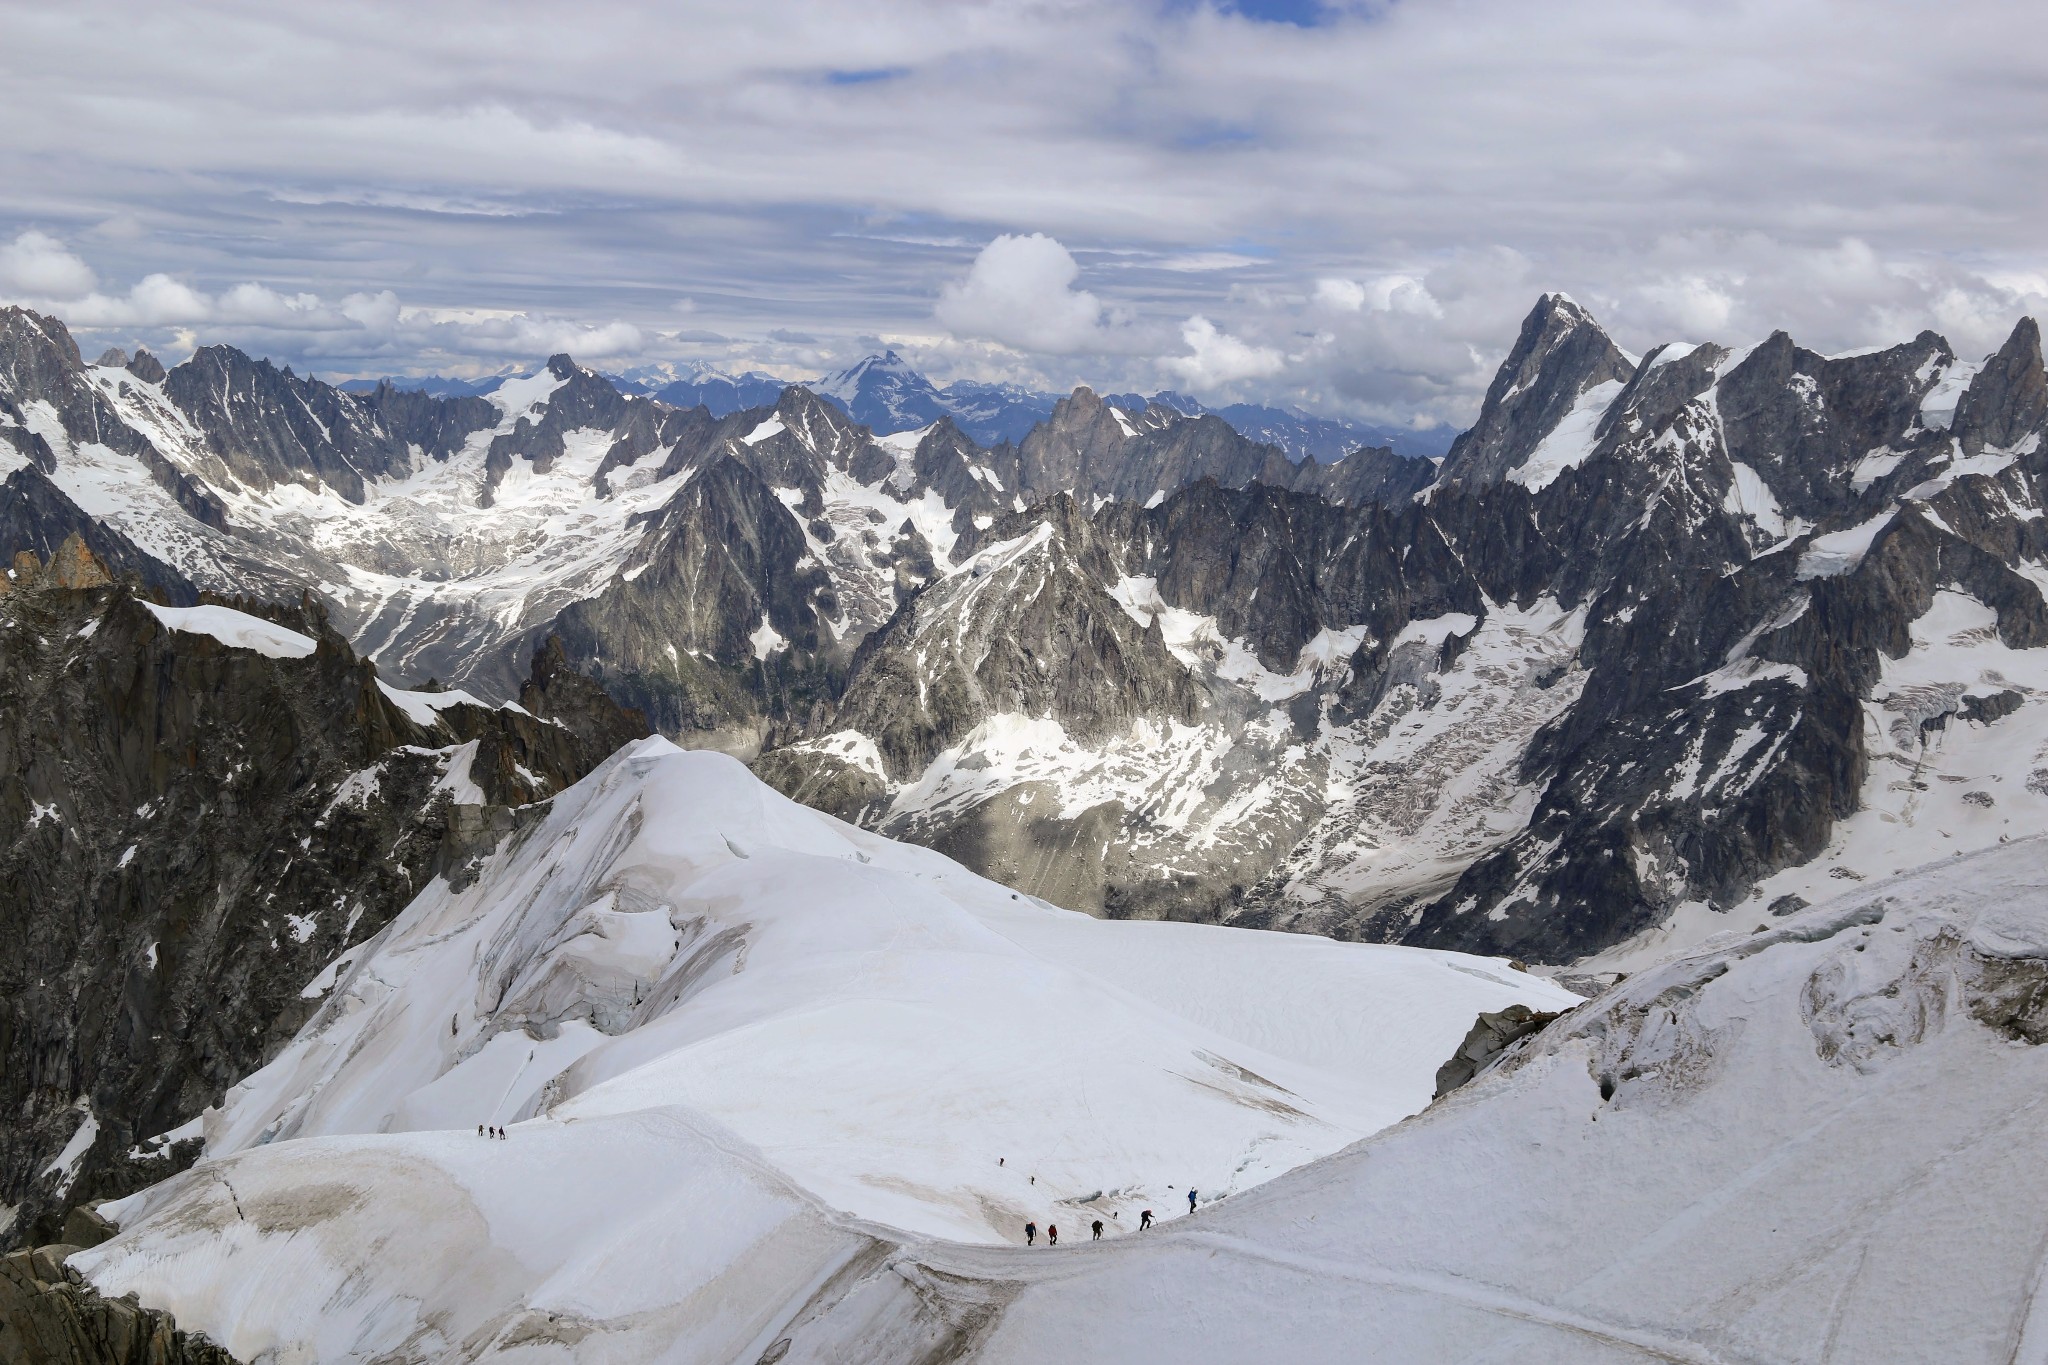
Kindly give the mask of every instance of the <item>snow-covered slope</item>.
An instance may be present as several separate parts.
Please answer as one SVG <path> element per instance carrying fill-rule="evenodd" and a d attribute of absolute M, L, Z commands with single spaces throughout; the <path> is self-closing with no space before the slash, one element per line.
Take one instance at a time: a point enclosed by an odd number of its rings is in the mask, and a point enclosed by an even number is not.
<path fill-rule="evenodd" d="M 2048 1050 L 2047 845 L 2036 840 L 1949 861 L 1631 979 L 1531 1041 L 1518 1056 L 1413 1122 L 1154 1236 L 1090 1250 L 1010 1291 L 1002 1316 L 974 1352 L 976 1360 L 1377 1361 L 2000 1362 L 2040 1360 L 2048 1347 L 2041 1230 L 2048 1217 Z M 923 1263 L 932 1275 L 1005 1275 L 1007 1259 L 934 1253 Z M 798 1336 L 792 1359 L 821 1359 L 819 1338 Z"/>
<path fill-rule="evenodd" d="M 864 833 L 776 796 L 731 759 L 649 739 L 565 793 L 464 891 L 435 884 L 380 936 L 350 953 L 323 1008 L 281 1055 L 206 1115 L 207 1162 L 119 1208 L 126 1234 L 89 1264 L 104 1289 L 133 1288 L 247 1357 L 308 1345 L 318 1360 L 365 1358 L 390 1349 L 430 1358 L 472 1331 L 509 1331 L 526 1311 L 645 1317 L 604 1331 L 673 1330 L 699 1288 L 722 1275 L 726 1296 L 791 1294 L 859 1239 L 848 1216 L 917 1236 L 997 1244 L 1021 1241 L 1025 1221 L 1065 1225 L 1070 1241 L 1094 1218 L 1129 1229 L 1143 1209 L 1185 1212 L 1184 1191 L 1234 1195 L 1414 1113 L 1477 1014 L 1520 1002 L 1556 1010 L 1575 997 L 1490 959 L 1194 925 L 1105 923 L 1023 898 L 929 852 Z M 476 1137 L 477 1124 L 505 1124 L 507 1143 Z"/>
<path fill-rule="evenodd" d="M 71 1261 L 107 1292 L 131 1291 L 226 1340 L 245 1360 L 478 1359 L 617 1361 L 1241 1361 L 1812 1362 L 2032 1362 L 2048 1343 L 2039 1290 L 2048 1190 L 2048 1130 L 2037 1119 L 2048 1084 L 2048 841 L 2034 839 L 1941 863 L 1638 974 L 1511 1051 L 1494 1069 L 1408 1123 L 1144 1233 L 1115 1218 L 1101 1246 L 1076 1235 L 1094 1213 L 1049 1204 L 1068 1234 L 1057 1251 L 915 1235 L 835 1214 L 789 1179 L 775 1152 L 620 1073 L 489 1143 L 468 1130 L 280 1139 L 201 1166 L 114 1209 L 127 1231 Z M 1218 959 L 1147 950 L 1146 963 L 1203 996 Z M 308 1123 L 366 1098 L 351 1086 L 300 1111 Z M 1102 1062 L 1083 1051 L 1059 1080 L 1078 1089 Z M 1285 1014 L 1264 1044 L 1280 1053 L 1301 1044 Z M 1065 967 L 1124 968 L 1119 951 L 1086 962 L 1059 948 Z M 501 1079 L 478 1094 L 522 1093 L 526 1083 Z M 707 1064 L 685 1082 L 716 1086 Z M 1231 1012 L 1199 1022 L 1229 1032 Z"/>

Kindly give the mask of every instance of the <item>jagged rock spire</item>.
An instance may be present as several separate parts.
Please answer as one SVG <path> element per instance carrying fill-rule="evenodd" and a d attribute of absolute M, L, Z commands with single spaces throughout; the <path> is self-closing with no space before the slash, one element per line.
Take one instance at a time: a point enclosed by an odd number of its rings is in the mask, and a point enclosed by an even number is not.
<path fill-rule="evenodd" d="M 2039 326 L 2032 317 L 2022 317 L 2001 349 L 1987 361 L 1959 402 L 1953 428 L 1966 454 L 1976 454 L 1987 446 L 2009 448 L 2041 429 L 2048 418 L 2048 377 L 2045 373 Z"/>
<path fill-rule="evenodd" d="M 1636 367 L 1585 309 L 1565 294 L 1544 294 L 1524 321 L 1518 340 L 1493 379 L 1477 422 L 1454 443 L 1443 465 L 1441 481 L 1479 485 L 1498 482 L 1509 470 L 1519 466 L 1564 417 L 1586 390 L 1606 381 L 1626 382 Z"/>

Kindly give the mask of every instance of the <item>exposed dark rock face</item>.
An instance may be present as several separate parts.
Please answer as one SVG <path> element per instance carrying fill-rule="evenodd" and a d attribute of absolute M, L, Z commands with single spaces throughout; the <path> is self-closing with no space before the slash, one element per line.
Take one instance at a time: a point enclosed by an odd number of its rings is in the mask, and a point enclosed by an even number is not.
<path fill-rule="evenodd" d="M 1604 382 L 1628 382 L 1637 369 L 1579 305 L 1562 295 L 1545 295 L 1523 324 L 1521 333 L 1490 387 L 1478 422 L 1454 442 L 1443 464 L 1443 478 L 1478 485 L 1494 482 L 1522 463 L 1558 425 L 1584 393 Z"/>
<path fill-rule="evenodd" d="M 755 472 L 735 458 L 721 458 L 695 477 L 679 497 L 658 514 L 633 563 L 596 598 L 570 606 L 554 624 L 560 656 L 580 660 L 582 668 L 624 702 L 642 711 L 664 732 L 689 734 L 748 754 L 758 750 L 766 725 L 802 717 L 836 692 L 837 652 L 828 619 L 837 604 L 830 578 L 821 567 L 802 565 L 809 553 L 802 526 Z"/>
<path fill-rule="evenodd" d="M 1307 458 L 1281 486 L 1317 495 L 1333 503 L 1356 506 L 1373 503 L 1398 504 L 1407 502 L 1436 480 L 1439 471 L 1436 461 L 1397 454 L 1389 447 L 1362 447 L 1333 462 L 1320 465 L 1313 456 Z"/>
<path fill-rule="evenodd" d="M 1436 1073 L 1434 1097 L 1438 1099 L 1470 1081 L 1490 1066 L 1514 1043 L 1541 1030 L 1560 1017 L 1560 1013 L 1531 1010 L 1528 1006 L 1515 1004 L 1500 1012 L 1480 1014 L 1472 1028 L 1453 1055 Z"/>
<path fill-rule="evenodd" d="M 953 528 L 958 535 L 974 537 L 977 517 L 992 519 L 1011 509 L 1012 504 L 982 461 L 984 452 L 948 418 L 940 418 L 921 439 L 913 453 L 911 491 L 935 490 L 954 512 Z"/>
<path fill-rule="evenodd" d="M 2039 328 L 2034 319 L 2023 318 L 2000 351 L 1994 355 L 1964 393 L 1955 411 L 1955 433 L 1966 455 L 1978 455 L 1986 446 L 2010 448 L 2041 430 L 2048 417 L 2048 379 L 2045 375 Z"/>
<path fill-rule="evenodd" d="M 651 733 L 644 712 L 620 706 L 597 681 L 571 668 L 559 638 L 551 636 L 535 654 L 529 679 L 521 688 L 519 703 L 537 717 L 568 729 L 585 754 L 600 758 Z"/>
<path fill-rule="evenodd" d="M 341 629 L 397 678 L 443 678 L 497 700 L 515 694 L 535 645 L 559 633 L 571 658 L 647 704 L 674 734 L 749 747 L 797 701 L 808 708 L 819 677 L 842 674 L 857 645 L 1000 517 L 1057 492 L 1145 501 L 1207 476 L 1235 488 L 1253 480 L 1314 489 L 1333 500 L 1405 499 L 1426 482 L 1430 467 L 1369 450 L 1331 465 L 1296 464 L 1182 399 L 1117 411 L 1086 390 L 1047 408 L 1052 419 L 1017 445 L 979 446 L 948 415 L 956 405 L 892 357 L 878 357 L 836 387 L 729 385 L 711 406 L 677 407 L 555 355 L 539 375 L 508 381 L 486 398 L 467 387 L 332 386 L 215 345 L 168 372 L 146 353 L 87 366 L 62 324 L 15 309 L 0 311 L 0 475 L 18 483 L 0 505 L 21 543 L 51 546 L 76 529 L 105 560 L 185 600 L 198 588 L 287 598 L 315 586 Z M 605 596 L 618 575 L 661 554 L 663 529 L 686 515 L 687 483 L 726 459 L 750 468 L 800 525 L 811 559 L 829 580 L 827 664 L 793 657 L 763 670 L 749 651 L 716 655 L 705 678 L 679 679 L 661 651 L 644 679 L 629 640 L 604 641 L 594 619 L 556 621 L 567 608 Z M 69 517 L 25 464 L 76 505 L 91 490 L 147 479 L 165 499 L 130 498 L 98 518 Z M 913 417 L 934 423 L 925 436 L 878 443 L 846 405 L 895 429 Z M 611 613 L 628 635 L 646 634 L 630 613 Z M 743 390 L 756 405 L 732 409 Z"/>
<path fill-rule="evenodd" d="M 197 599 L 196 589 L 180 572 L 143 551 L 120 532 L 87 514 L 53 484 L 41 468 L 32 465 L 17 470 L 0 483 L 0 546 L 11 547 L 12 552 L 28 551 L 44 561 L 55 556 L 68 541 L 75 540 L 114 575 L 133 574 L 172 603 L 187 604 Z"/>
<path fill-rule="evenodd" d="M 204 435 L 208 447 L 234 481 L 260 492 L 281 483 L 323 483 L 356 504 L 365 500 L 364 479 L 404 473 L 411 465 L 405 441 L 379 425 L 367 404 L 328 385 L 305 380 L 228 346 L 203 347 L 164 379 L 164 392 Z"/>
<path fill-rule="evenodd" d="M 0 436 L 47 475 L 57 473 L 57 458 L 49 443 L 53 435 L 71 447 L 81 443 L 103 447 L 133 460 L 195 523 L 218 530 L 225 526 L 225 510 L 200 479 L 174 465 L 150 440 L 125 421 L 107 395 L 91 381 L 74 340 L 60 322 L 17 307 L 0 307 Z M 140 378 L 136 366 L 147 358 L 146 372 L 161 372 L 161 366 L 144 352 L 125 372 Z M 31 421 L 30 405 L 40 405 L 55 423 Z"/>
<path fill-rule="evenodd" d="M 515 415 L 511 428 L 494 436 L 487 451 L 481 505 L 488 507 L 494 504 L 497 488 L 516 459 L 525 461 L 538 473 L 547 473 L 564 452 L 566 433 L 586 429 L 614 430 L 623 422 L 631 402 L 598 373 L 577 366 L 566 354 L 550 357 L 546 372 L 560 383 L 548 396 L 546 407 L 537 421 L 525 413 Z"/>
<path fill-rule="evenodd" d="M 238 604 L 317 642 L 307 658 L 274 657 L 164 624 L 132 585 L 115 584 L 76 539 L 46 568 L 24 554 L 0 603 L 0 876 L 11 889 L 0 910 L 0 1106 L 13 1117 L 0 1133 L 0 1201 L 10 1208 L 8 1240 L 49 1241 L 66 1206 L 132 1189 L 167 1174 L 197 1146 L 144 1143 L 190 1119 L 264 1059 L 318 1002 L 321 968 L 380 928 L 438 871 L 458 876 L 518 807 L 576 780 L 604 757 L 622 722 L 542 671 L 535 695 L 585 719 L 572 727 L 518 712 L 460 703 L 422 712 L 420 701 L 391 696 L 310 601 L 297 610 Z"/>
<path fill-rule="evenodd" d="M 1058 403 L 1049 419 L 1020 442 L 1009 469 L 1001 448 L 989 457 L 1008 483 L 1034 502 L 1061 492 L 1095 494 L 1142 503 L 1158 493 L 1204 477 L 1235 487 L 1257 479 L 1283 484 L 1292 478 L 1294 466 L 1276 448 L 1248 442 L 1218 418 L 1193 418 L 1159 404 L 1130 415 L 1083 387 Z"/>
<path fill-rule="evenodd" d="M 64 1255 L 78 1248 L 61 1244 L 14 1252 L 0 1258 L 0 1357 L 14 1365 L 237 1365 L 232 1357 L 202 1334 L 180 1331 L 169 1313 L 141 1307 L 133 1298 L 106 1299 L 63 1264 Z"/>
<path fill-rule="evenodd" d="M 872 736 L 892 777 L 914 774 L 981 720 L 1004 714 L 1057 719 L 1065 730 L 1085 742 L 1126 728 L 1137 718 L 1194 718 L 1200 691 L 1183 666 L 1167 652 L 1158 631 L 1141 629 L 1104 589 L 1115 578 L 1107 545 L 1071 499 L 1060 494 L 1028 517 L 997 527 L 992 537 L 1023 530 L 1040 541 L 1011 556 L 992 552 L 970 571 L 918 596 L 861 650 L 856 678 L 832 724 Z"/>
<path fill-rule="evenodd" d="M 491 427 L 498 418 L 498 410 L 486 399 L 474 396 L 432 398 L 417 391 L 400 390 L 386 382 L 356 400 L 392 438 L 403 444 L 417 447 L 425 457 L 443 462 L 459 451 L 473 434 Z"/>
<path fill-rule="evenodd" d="M 1627 383 L 1637 369 L 1580 306 L 1563 295 L 1545 295 L 1522 323 L 1522 334 L 1493 379 L 1476 425 L 1454 441 L 1444 459 L 1444 480 L 1481 485 L 1493 483 L 1523 463 L 1589 389 L 1605 383 Z"/>
<path fill-rule="evenodd" d="M 1679 343 L 1633 361 L 1571 300 L 1547 295 L 1530 314 L 1474 425 L 1438 467 L 1375 448 L 1301 465 L 1172 394 L 1149 401 L 1076 390 L 1017 440 L 983 449 L 924 387 L 929 430 L 885 440 L 806 387 L 724 415 L 633 395 L 563 357 L 485 401 L 382 390 L 350 396 L 220 352 L 149 383 L 140 362 L 86 367 L 60 326 L 17 310 L 0 316 L 0 523 L 46 554 L 74 531 L 106 561 L 176 592 L 226 583 L 275 595 L 291 571 L 319 581 L 345 628 L 392 668 L 509 697 L 544 640 L 542 696 L 582 674 L 638 708 L 664 733 L 750 755 L 784 789 L 868 824 L 952 849 L 1017 885 L 1110 914 L 1174 915 L 1566 960 L 1613 946 L 1691 906 L 1730 911 L 1783 869 L 1824 857 L 1897 767 L 1908 790 L 1941 744 L 1978 726 L 2026 728 L 2048 684 L 2012 661 L 1899 684 L 1899 661 L 2041 648 L 2048 381 L 2031 321 L 1979 366 L 1930 333 L 1878 353 L 1826 358 L 1779 334 L 1748 350 Z M 95 522 L 66 499 L 113 463 L 166 494 L 160 520 Z M 259 478 L 352 498 L 341 464 L 361 469 L 362 520 L 329 498 L 313 530 L 255 492 Z M 1935 608 L 1989 620 L 1945 655 L 1921 637 Z M 2026 813 L 1960 772 L 1977 811 Z M 895 371 L 884 359 L 852 383 L 876 401 Z"/>

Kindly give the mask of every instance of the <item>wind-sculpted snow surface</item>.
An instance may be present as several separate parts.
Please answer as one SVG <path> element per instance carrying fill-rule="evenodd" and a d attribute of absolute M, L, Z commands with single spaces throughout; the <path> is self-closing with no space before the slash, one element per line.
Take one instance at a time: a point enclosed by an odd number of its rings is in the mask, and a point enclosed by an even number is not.
<path fill-rule="evenodd" d="M 1103 922 L 1024 898 L 928 852 L 860 831 L 775 795 L 731 759 L 652 740 L 627 749 L 563 795 L 460 892 L 438 883 L 342 965 L 324 1006 L 286 1049 L 205 1116 L 206 1161 L 115 1210 L 125 1234 L 81 1266 L 110 1294 L 134 1290 L 248 1359 L 464 1358 L 516 1345 L 591 1359 L 753 1360 L 774 1340 L 760 1337 L 836 1276 L 865 1274 L 877 1246 L 905 1237 L 997 1245 L 1021 1241 L 1025 1222 L 1134 1229 L 1142 1209 L 1175 1212 L 1191 1187 L 1210 1199 L 1240 1193 L 1414 1113 L 1477 1013 L 1520 1003 L 1554 1011 L 1575 998 L 1495 960 L 1197 925 Z M 503 1143 L 477 1136 L 477 1124 L 505 1126 Z"/>

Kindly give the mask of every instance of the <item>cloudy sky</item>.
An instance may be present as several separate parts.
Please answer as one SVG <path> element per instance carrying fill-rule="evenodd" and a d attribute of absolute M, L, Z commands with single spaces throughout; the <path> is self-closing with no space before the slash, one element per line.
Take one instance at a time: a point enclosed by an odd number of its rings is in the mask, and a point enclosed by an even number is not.
<path fill-rule="evenodd" d="M 744 3 L 90 3 L 0 3 L 0 296 L 63 316 L 88 348 L 145 342 L 174 358 L 195 344 L 227 340 L 323 375 L 492 372 L 564 349 L 608 368 L 690 360 L 802 376 L 888 343 L 932 374 L 1260 398 L 1379 420 L 1463 422 L 1535 296 L 1561 288 L 1592 308 L 1631 350 L 1669 339 L 1755 340 L 1779 327 L 1827 352 L 1942 331 L 1966 354 L 1992 349 L 2020 315 L 2048 305 L 2048 7 L 2011 0 L 1240 0 L 748 0 Z"/>

